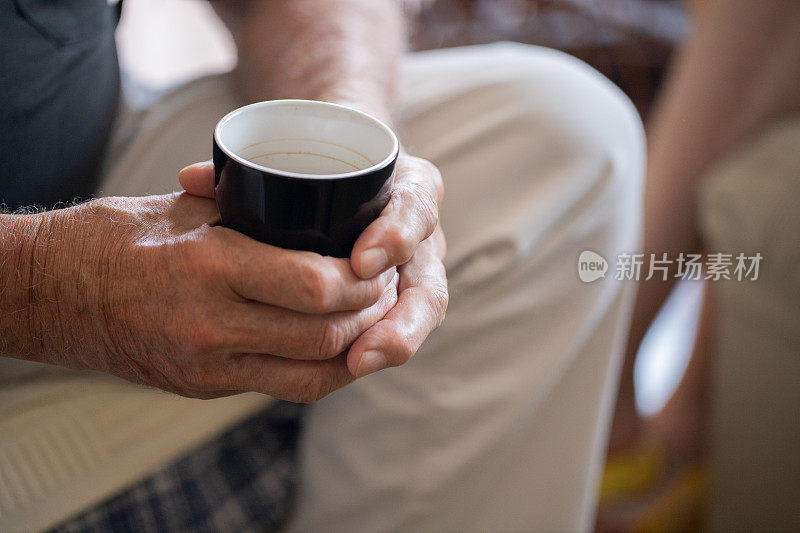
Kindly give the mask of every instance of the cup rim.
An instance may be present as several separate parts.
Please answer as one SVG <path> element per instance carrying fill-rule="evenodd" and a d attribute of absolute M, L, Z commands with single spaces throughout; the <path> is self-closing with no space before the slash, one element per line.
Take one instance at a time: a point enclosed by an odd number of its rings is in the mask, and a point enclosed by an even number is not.
<path fill-rule="evenodd" d="M 381 120 L 365 112 L 344 105 L 321 101 L 298 99 L 277 99 L 258 102 L 240 107 L 228 113 L 217 122 L 214 131 L 214 139 L 218 146 L 228 157 L 245 166 L 253 169 L 289 178 L 322 180 L 329 179 L 342 179 L 359 177 L 382 169 L 388 166 L 399 156 L 399 141 L 394 131 Z M 286 171 L 258 164 L 241 157 L 228 148 L 220 139 L 219 131 L 223 124 L 250 108 L 289 105 L 290 104 L 342 109 L 361 116 L 376 124 L 388 134 L 392 140 L 393 146 L 391 154 L 379 162 L 367 168 L 345 173 L 329 174 L 311 174 Z"/>

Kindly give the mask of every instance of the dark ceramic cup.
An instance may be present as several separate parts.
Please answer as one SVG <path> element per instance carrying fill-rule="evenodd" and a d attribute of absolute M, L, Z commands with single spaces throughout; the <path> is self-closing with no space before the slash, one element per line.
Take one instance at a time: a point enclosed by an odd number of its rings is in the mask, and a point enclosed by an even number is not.
<path fill-rule="evenodd" d="M 220 120 L 214 131 L 213 158 L 215 173 L 215 195 L 223 225 L 263 242 L 285 248 L 310 251 L 337 257 L 348 257 L 358 236 L 381 212 L 389 200 L 399 146 L 396 135 L 382 122 L 362 112 L 336 104 L 302 100 L 274 100 L 249 105 L 233 111 Z"/>

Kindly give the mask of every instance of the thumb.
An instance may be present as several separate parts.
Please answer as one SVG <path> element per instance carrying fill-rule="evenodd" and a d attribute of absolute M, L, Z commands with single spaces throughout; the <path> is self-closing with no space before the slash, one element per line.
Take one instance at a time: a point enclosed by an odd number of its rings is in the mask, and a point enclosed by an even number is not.
<path fill-rule="evenodd" d="M 186 192 L 192 195 L 214 199 L 214 167 L 212 161 L 206 161 L 190 165 L 182 169 L 179 173 L 179 182 Z"/>

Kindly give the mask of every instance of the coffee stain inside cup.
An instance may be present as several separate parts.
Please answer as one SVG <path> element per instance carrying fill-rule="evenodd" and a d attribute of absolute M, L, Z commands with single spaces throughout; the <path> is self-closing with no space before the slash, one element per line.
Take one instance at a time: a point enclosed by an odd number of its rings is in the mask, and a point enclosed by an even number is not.
<path fill-rule="evenodd" d="M 342 164 L 350 168 L 347 172 L 362 170 L 369 167 L 360 167 L 347 161 L 331 156 L 309 152 L 270 152 L 246 158 L 250 161 L 265 167 L 290 172 L 295 172 L 313 174 L 338 174 L 344 172 L 338 171 L 325 171 L 321 172 L 307 169 L 302 170 L 295 168 L 280 168 L 285 165 L 273 164 L 269 161 L 260 162 L 259 159 L 268 159 L 275 156 L 285 156 L 290 159 L 291 156 L 314 157 L 322 158 Z M 296 162 L 299 166 L 302 162 Z"/>
<path fill-rule="evenodd" d="M 241 157 L 255 164 L 281 171 L 311 174 L 339 174 L 367 169 L 375 164 L 372 160 L 360 152 L 342 144 L 306 138 L 282 138 L 280 139 L 272 139 L 249 144 L 238 151 Z M 255 148 L 265 149 L 267 145 L 277 143 L 300 143 L 321 144 L 336 148 L 346 153 L 333 155 L 305 150 L 288 150 L 284 149 L 267 151 L 253 155 L 248 154 Z M 330 163 L 332 168 L 315 158 L 320 158 Z M 344 158 L 348 153 L 353 155 L 353 158 Z"/>

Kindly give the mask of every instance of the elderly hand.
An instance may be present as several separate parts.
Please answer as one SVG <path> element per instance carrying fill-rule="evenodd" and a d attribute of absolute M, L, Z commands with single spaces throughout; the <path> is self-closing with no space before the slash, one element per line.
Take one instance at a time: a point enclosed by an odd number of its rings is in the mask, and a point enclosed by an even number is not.
<path fill-rule="evenodd" d="M 359 336 L 349 349 L 346 358 L 347 367 L 354 376 L 361 377 L 387 367 L 401 365 L 410 359 L 430 333 L 440 325 L 444 317 L 448 301 L 447 280 L 442 262 L 446 249 L 445 239 L 438 223 L 438 214 L 443 192 L 442 180 L 436 167 L 427 161 L 402 153 L 398 159 L 395 182 L 390 201 L 379 217 L 359 237 L 352 252 L 350 264 L 353 273 L 361 279 L 366 280 L 397 267 L 399 278 L 397 303 L 378 321 Z M 180 182 L 189 194 L 213 198 L 213 164 L 206 162 L 189 166 L 181 172 Z"/>
<path fill-rule="evenodd" d="M 20 349 L 10 355 L 77 368 L 94 369 L 190 397 L 209 398 L 253 390 L 291 401 L 310 402 L 353 380 L 343 353 L 362 333 L 378 323 L 396 303 L 396 274 L 392 268 L 377 276 L 362 280 L 351 271 L 349 261 L 268 246 L 215 224 L 219 216 L 214 201 L 183 193 L 139 198 L 103 198 L 73 208 L 32 215 L 25 222 L 39 225 L 18 234 L 35 242 L 27 267 L 18 268 L 26 298 L 25 322 L 14 330 L 28 341 L 12 343 Z"/>

